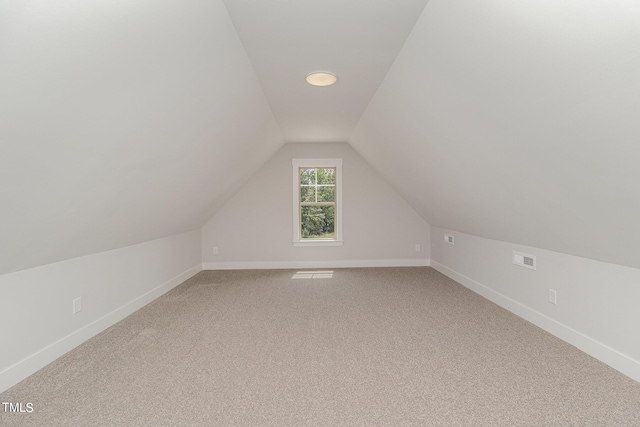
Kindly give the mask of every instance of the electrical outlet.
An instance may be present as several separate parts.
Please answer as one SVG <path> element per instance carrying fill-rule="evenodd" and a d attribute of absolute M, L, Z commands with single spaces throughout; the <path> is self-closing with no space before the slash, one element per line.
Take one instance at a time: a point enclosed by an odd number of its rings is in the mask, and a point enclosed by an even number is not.
<path fill-rule="evenodd" d="M 549 297 L 549 302 L 555 305 L 557 305 L 557 294 L 556 290 L 550 289 L 549 288 L 549 292 L 548 299 Z"/>
<path fill-rule="evenodd" d="M 453 235 L 445 234 L 444 237 L 444 241 L 447 243 L 454 245 L 454 237 Z"/>
<path fill-rule="evenodd" d="M 213 247 L 213 254 L 216 255 L 218 254 L 218 247 Z"/>
<path fill-rule="evenodd" d="M 73 314 L 77 314 L 78 313 L 82 310 L 81 299 L 80 297 L 73 300 Z"/>
<path fill-rule="evenodd" d="M 416 244 L 415 246 L 415 250 L 416 252 L 420 252 L 421 250 L 420 244 Z"/>

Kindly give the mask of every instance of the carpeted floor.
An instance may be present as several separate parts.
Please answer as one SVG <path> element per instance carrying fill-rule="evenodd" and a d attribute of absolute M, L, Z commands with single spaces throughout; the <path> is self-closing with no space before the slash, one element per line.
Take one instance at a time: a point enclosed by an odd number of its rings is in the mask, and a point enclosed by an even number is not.
<path fill-rule="evenodd" d="M 393 426 L 418 425 L 457 426 L 613 426 L 640 426 L 640 384 L 488 301 L 431 269 L 422 268 L 335 269 L 331 277 L 293 278 L 295 270 L 243 271 L 204 271 L 1 395 L 0 402 L 32 402 L 33 413 L 5 413 L 0 406 L 0 425 L 69 426 Z"/>

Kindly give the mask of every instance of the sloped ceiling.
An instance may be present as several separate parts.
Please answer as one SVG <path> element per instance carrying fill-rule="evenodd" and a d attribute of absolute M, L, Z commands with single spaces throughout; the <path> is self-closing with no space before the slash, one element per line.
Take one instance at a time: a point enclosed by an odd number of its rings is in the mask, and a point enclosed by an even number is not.
<path fill-rule="evenodd" d="M 428 0 L 325 0 L 321 1 L 301 0 L 225 0 L 229 13 L 248 54 L 267 98 L 287 142 L 345 142 L 389 69 Z M 319 88 L 308 85 L 305 80 L 306 75 L 317 70 L 331 71 L 339 77 L 335 86 Z"/>
<path fill-rule="evenodd" d="M 252 68 L 222 1 L 203 1 L 23 0 L 0 2 L 0 274 L 163 237 L 200 228 L 233 192 L 283 144 L 283 139 Z"/>
<path fill-rule="evenodd" d="M 15 0 L 0 3 L 0 250 L 0 274 L 137 243 L 200 228 L 228 199 L 285 141 L 345 142 L 394 60 L 425 5 L 427 0 L 326 2 L 278 0 L 183 0 L 149 1 Z M 304 83 L 305 74 L 320 68 L 336 72 L 341 80 L 332 88 L 315 88 Z"/>
<path fill-rule="evenodd" d="M 639 226 L 640 210 L 640 119 L 640 7 L 636 1 L 499 1 L 421 0 L 393 1 L 187 0 L 147 1 L 17 0 L 0 3 L 0 274 L 200 228 L 284 142 L 349 142 L 433 225 L 485 237 L 534 246 L 640 268 Z M 317 68 L 337 72 L 339 83 L 326 89 L 304 85 L 304 76 Z"/>
<path fill-rule="evenodd" d="M 430 224 L 483 237 L 533 246 L 629 266 L 640 267 L 640 8 L 640 3 L 631 1 L 493 1 L 431 0 L 350 139 L 350 143 L 396 187 Z"/>

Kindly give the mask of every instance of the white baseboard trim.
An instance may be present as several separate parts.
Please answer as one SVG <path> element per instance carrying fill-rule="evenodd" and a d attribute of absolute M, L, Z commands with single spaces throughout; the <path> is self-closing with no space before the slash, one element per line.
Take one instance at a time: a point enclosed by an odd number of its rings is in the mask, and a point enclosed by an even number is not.
<path fill-rule="evenodd" d="M 211 262 L 203 263 L 203 270 L 225 270 L 248 269 L 292 269 L 315 268 L 353 268 L 376 267 L 405 267 L 430 266 L 430 259 L 391 259 L 389 260 L 344 260 L 322 261 L 284 261 L 262 262 Z"/>
<path fill-rule="evenodd" d="M 431 266 L 438 271 L 478 294 L 546 331 L 617 370 L 636 381 L 640 382 L 640 362 L 631 358 L 608 346 L 518 302 L 460 273 L 432 259 Z"/>
<path fill-rule="evenodd" d="M 89 339 L 133 313 L 196 274 L 202 270 L 202 265 L 198 264 L 157 287 L 151 290 L 109 313 L 34 353 L 0 372 L 0 393 L 5 391 Z"/>

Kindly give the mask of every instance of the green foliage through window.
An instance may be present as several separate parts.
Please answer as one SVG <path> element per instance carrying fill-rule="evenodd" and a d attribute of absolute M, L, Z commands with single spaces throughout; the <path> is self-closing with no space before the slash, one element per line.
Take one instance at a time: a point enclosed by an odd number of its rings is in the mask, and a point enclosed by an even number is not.
<path fill-rule="evenodd" d="M 300 208 L 301 238 L 306 239 L 318 238 L 321 239 L 335 239 L 335 213 L 336 209 L 335 200 L 336 168 L 299 168 L 300 198 Z"/>

